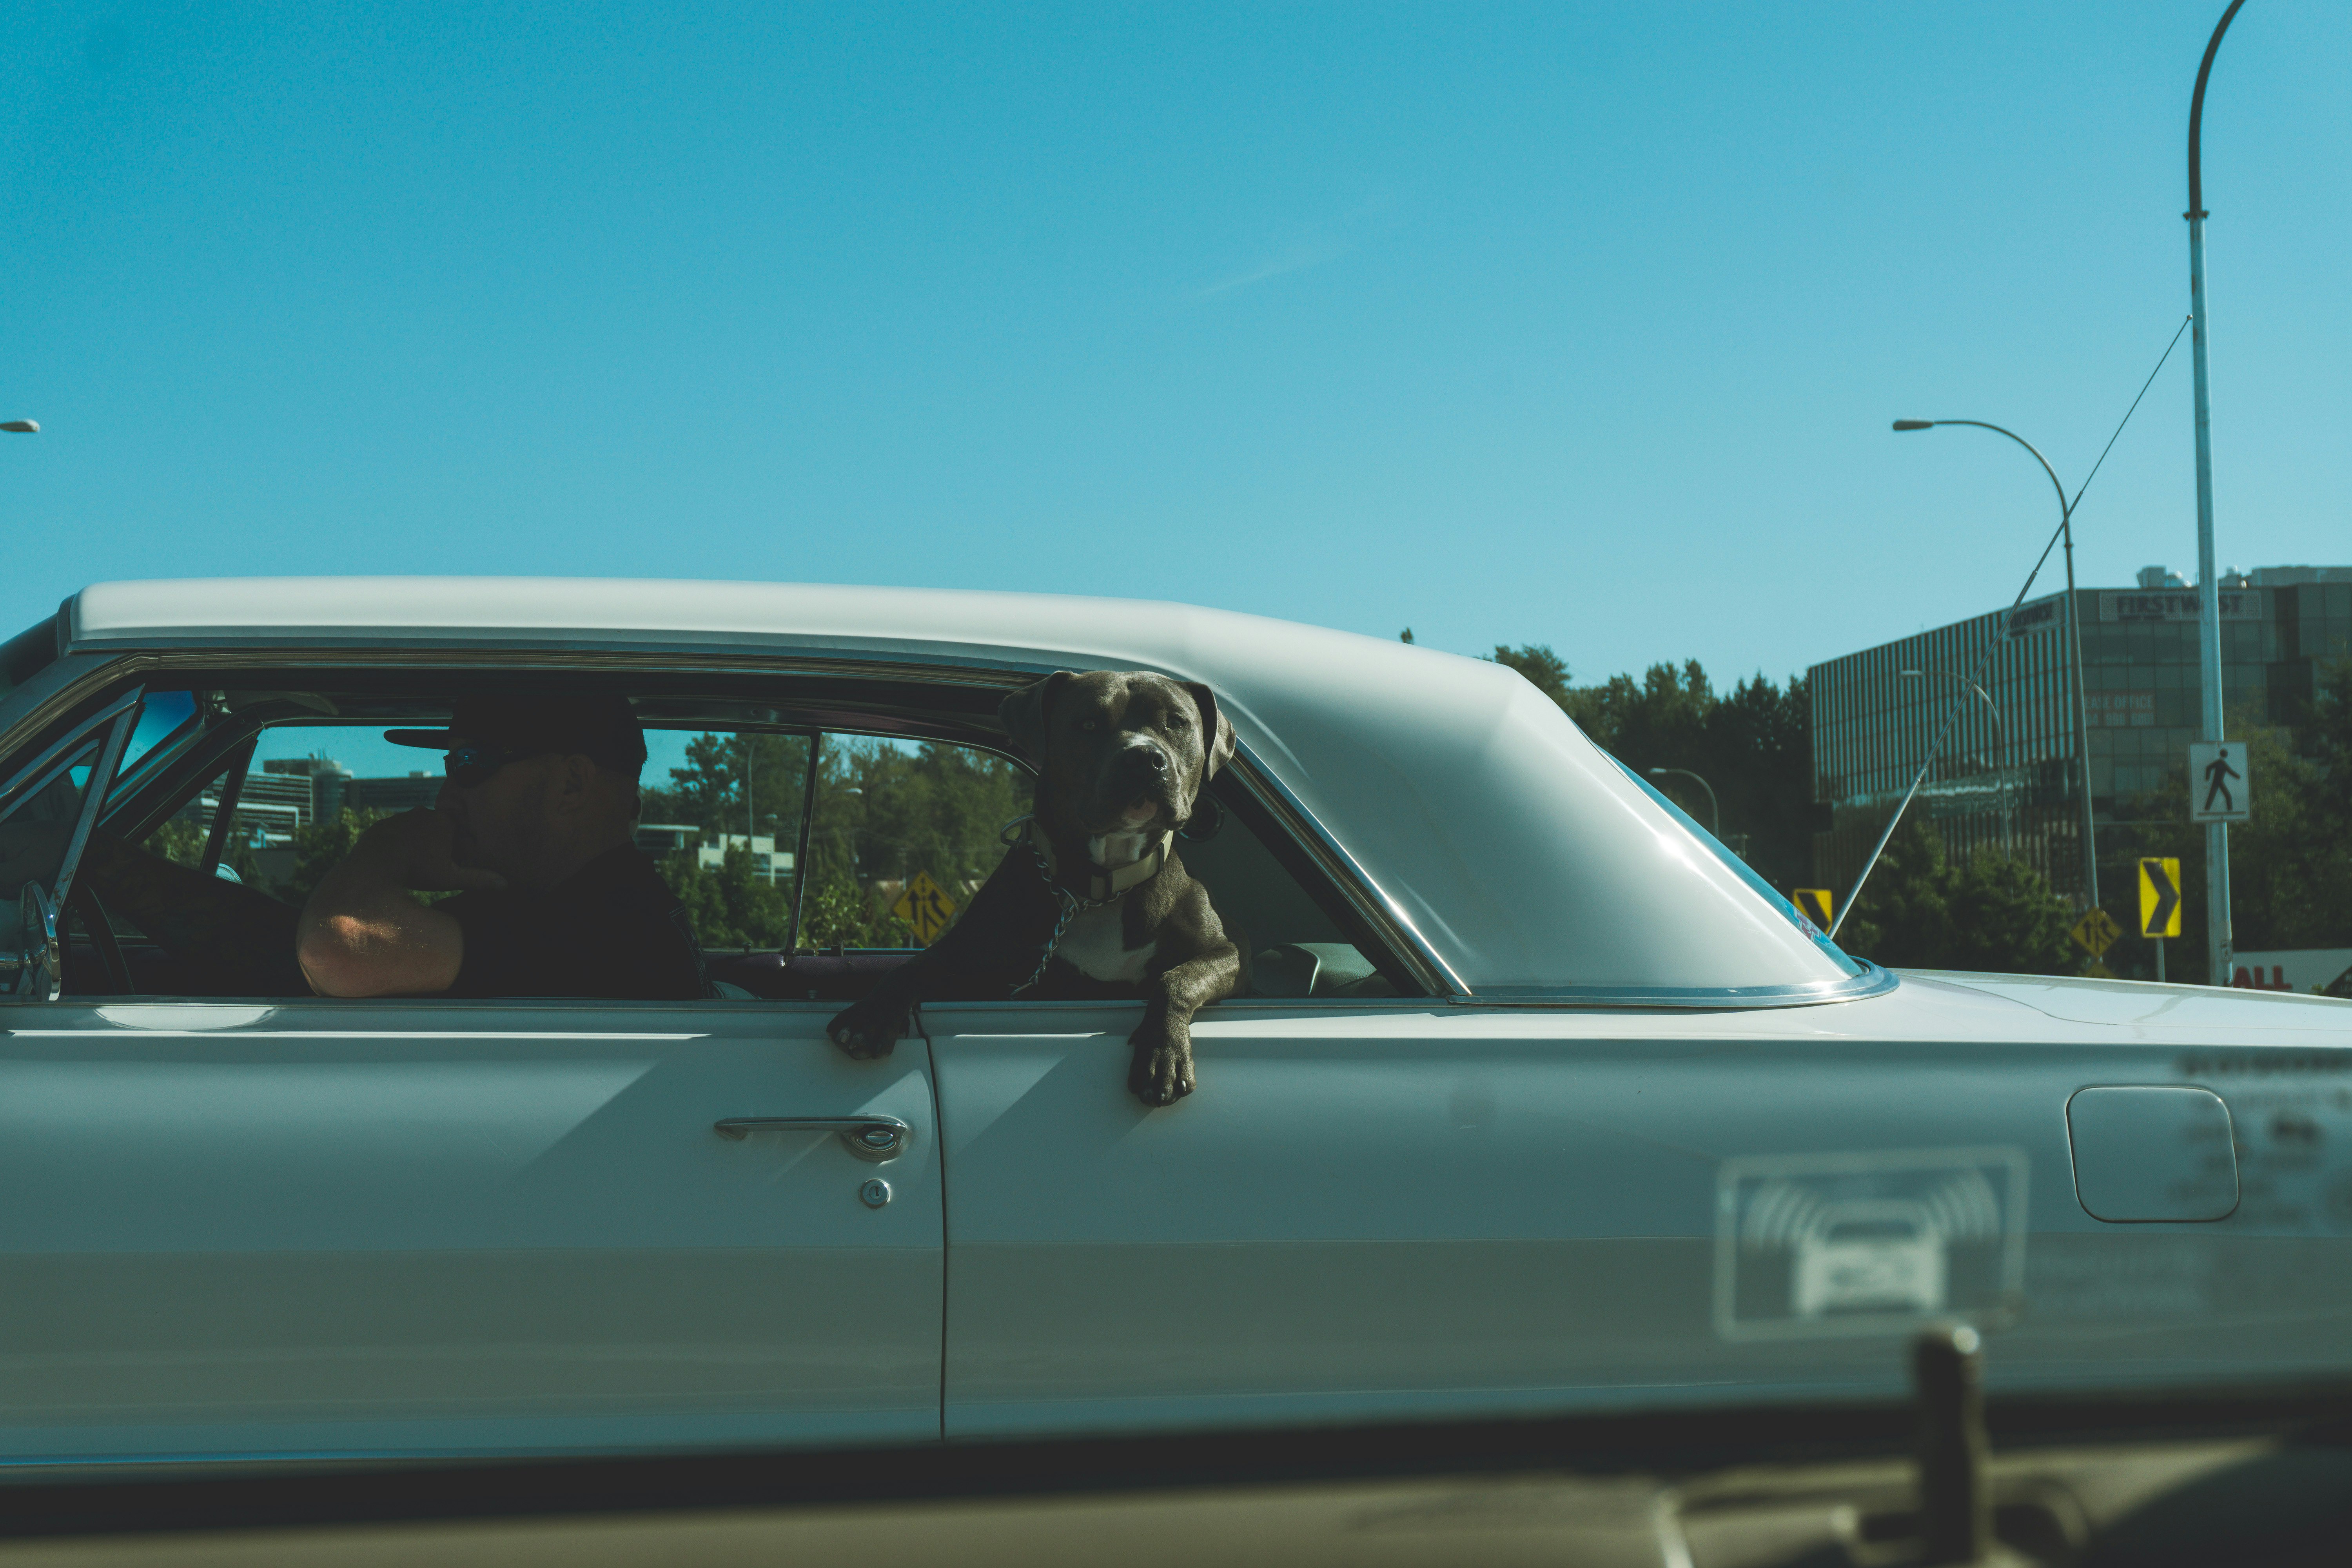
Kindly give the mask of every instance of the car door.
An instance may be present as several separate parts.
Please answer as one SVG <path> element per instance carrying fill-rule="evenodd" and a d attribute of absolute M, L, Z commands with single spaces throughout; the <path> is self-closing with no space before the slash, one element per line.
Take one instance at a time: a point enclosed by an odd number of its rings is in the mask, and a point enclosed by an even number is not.
<path fill-rule="evenodd" d="M 851 1063 L 821 1037 L 827 1007 L 753 1001 L 623 1003 L 89 998 L 22 987 L 0 1005 L 0 1447 L 11 1458 L 503 1451 L 919 1438 L 937 1435 L 943 1237 L 929 1062 L 919 1041 L 884 1063 Z M 76 787 L 104 789 L 104 746 L 79 776 Z"/>

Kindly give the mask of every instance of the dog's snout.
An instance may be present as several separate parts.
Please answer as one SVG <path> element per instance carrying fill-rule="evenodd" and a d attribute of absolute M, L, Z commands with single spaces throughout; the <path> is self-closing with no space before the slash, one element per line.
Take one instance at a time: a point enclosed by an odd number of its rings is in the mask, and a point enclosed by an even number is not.
<path fill-rule="evenodd" d="M 1170 765 L 1166 753 L 1157 747 L 1144 749 L 1142 759 L 1146 770 L 1156 774 L 1164 774 Z"/>

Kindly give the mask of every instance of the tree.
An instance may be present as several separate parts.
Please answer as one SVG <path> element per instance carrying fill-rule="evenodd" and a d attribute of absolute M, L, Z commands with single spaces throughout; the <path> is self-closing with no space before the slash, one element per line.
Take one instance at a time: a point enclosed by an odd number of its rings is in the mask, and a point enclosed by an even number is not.
<path fill-rule="evenodd" d="M 1498 645 L 1493 654 L 1493 661 L 1517 670 L 1547 697 L 1564 708 L 1570 707 L 1570 668 L 1549 646 L 1527 645 L 1516 649 Z M 1404 640 L 1412 641 L 1409 634 Z"/>
<path fill-rule="evenodd" d="M 908 879 L 927 871 L 961 907 L 1002 858 L 1003 825 L 1028 810 L 1029 775 L 1007 760 L 967 747 L 829 735 L 822 742 L 801 900 L 800 946 L 911 946 L 912 930 L 889 911 Z M 752 819 L 786 847 L 797 843 L 807 777 L 807 740 L 798 736 L 705 733 L 688 742 L 686 767 L 671 769 L 667 784 L 644 790 L 644 820 L 684 825 L 700 830 L 705 844 L 744 832 L 747 774 Z M 662 868 L 686 904 L 697 936 L 710 949 L 781 946 L 791 929 L 792 884 L 767 885 L 740 846 L 731 847 L 718 868 L 700 864 L 699 845 L 665 858 Z"/>
<path fill-rule="evenodd" d="M 2232 943 L 2239 951 L 2352 946 L 2352 659 L 2334 661 L 2318 670 L 2314 697 L 2285 728 L 2231 726 L 2229 738 L 2244 745 L 2253 783 L 2250 820 L 2231 828 Z M 2137 934 L 2137 862 L 2140 857 L 2175 858 L 2181 865 L 2182 935 L 2168 942 L 2167 978 L 2186 983 L 2209 983 L 2205 829 L 2189 821 L 2189 784 L 2184 758 L 2158 789 L 2132 800 L 2119 815 L 2127 822 L 2102 835 L 2103 900 L 2127 934 L 2106 957 L 2117 973 L 2153 976 L 2153 944 Z"/>
<path fill-rule="evenodd" d="M 1963 864 L 1954 864 L 1930 820 L 1906 814 L 1840 930 L 1841 947 L 1885 966 L 2032 973 L 2079 973 L 2088 957 L 2068 937 L 2077 912 L 2040 871 L 2023 860 L 1987 847 Z"/>

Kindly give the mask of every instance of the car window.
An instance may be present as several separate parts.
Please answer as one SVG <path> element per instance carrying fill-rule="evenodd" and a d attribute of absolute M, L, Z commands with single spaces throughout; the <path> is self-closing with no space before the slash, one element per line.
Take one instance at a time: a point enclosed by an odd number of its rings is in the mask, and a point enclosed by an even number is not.
<path fill-rule="evenodd" d="M 1005 855 L 1004 829 L 1031 809 L 1033 775 L 1021 764 L 977 748 L 828 733 L 823 742 L 804 914 L 804 948 L 875 955 L 928 945 L 951 926 Z M 1394 995 L 1398 987 L 1269 846 L 1270 825 L 1234 806 L 1239 793 L 1227 784 L 1199 815 L 1177 848 L 1186 869 L 1207 888 L 1228 933 L 1245 954 L 1244 994 L 1265 997 Z M 927 914 L 942 923 L 917 929 Z"/>
<path fill-rule="evenodd" d="M 268 726 L 260 731 L 238 783 L 220 863 L 223 875 L 298 906 L 368 826 L 399 811 L 433 805 L 443 782 L 438 754 L 385 742 L 383 722 L 362 725 L 301 723 Z M 145 837 L 143 848 L 184 866 L 198 865 L 230 780 L 225 769 L 186 793 L 176 809 Z"/>
<path fill-rule="evenodd" d="M 917 948 L 936 941 L 960 919 L 973 893 L 1003 859 L 1004 827 L 1031 810 L 1032 777 L 1026 768 L 1002 755 L 973 747 L 835 733 L 825 735 L 810 846 L 810 871 L 805 907 L 810 948 Z"/>
<path fill-rule="evenodd" d="M 733 700 L 638 699 L 648 751 L 634 839 L 677 897 L 723 997 L 846 1000 L 952 928 L 1005 855 L 1005 829 L 1031 810 L 1033 776 L 1026 764 L 993 747 L 790 725 L 788 715 Z M 437 754 L 387 742 L 385 728 L 433 721 L 429 700 L 295 692 L 154 692 L 98 846 L 90 892 L 69 930 L 68 993 L 129 994 L 304 994 L 274 935 L 370 826 L 396 812 L 433 806 L 444 784 Z M 1412 987 L 1286 837 L 1229 774 L 1220 779 L 1178 849 L 1245 956 L 1242 995 L 1282 999 L 1382 996 Z M 145 931 L 134 911 L 153 899 L 106 896 L 137 853 L 234 883 L 268 954 L 192 963 L 169 918 Z M 96 745 L 19 813 L 70 824 Z M 101 911 L 120 956 L 103 952 L 93 926 Z"/>
<path fill-rule="evenodd" d="M 163 690 L 147 693 L 142 703 L 139 719 L 130 737 L 117 772 L 118 782 L 130 779 L 147 763 L 159 754 L 159 749 L 192 731 L 196 724 L 196 702 L 194 693 L 186 690 Z"/>
<path fill-rule="evenodd" d="M 793 942 L 793 904 L 810 746 L 808 734 L 747 728 L 648 728 L 635 843 L 651 858 L 685 906 L 691 929 L 708 954 L 719 956 L 784 949 Z"/>

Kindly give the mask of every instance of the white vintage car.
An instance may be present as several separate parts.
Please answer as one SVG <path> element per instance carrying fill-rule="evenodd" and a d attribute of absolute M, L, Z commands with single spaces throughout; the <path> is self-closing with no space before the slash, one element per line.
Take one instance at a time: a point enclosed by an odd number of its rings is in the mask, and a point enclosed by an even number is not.
<path fill-rule="evenodd" d="M 88 588 L 0 658 L 0 1453 L 13 1460 L 535 1452 L 947 1438 L 1894 1397 L 1906 1386 L 1901 1336 L 1926 1321 L 1962 1318 L 1987 1331 L 1994 1389 L 2096 1389 L 2342 1373 L 2352 1360 L 2352 1002 L 2173 986 L 1883 971 L 1850 958 L 1508 668 L 1405 646 L 1177 605 L 982 594 L 655 582 L 404 579 L 118 583 Z M 257 756 L 293 757 L 442 715 L 466 689 L 621 690 L 652 731 L 862 736 L 1003 752 L 993 710 L 1007 689 L 1058 668 L 1151 668 L 1213 686 L 1241 742 L 1215 788 L 1224 824 L 1182 851 L 1255 957 L 1248 989 L 1198 1018 L 1199 1093 L 1150 1110 L 1124 1089 L 1133 1003 L 933 1002 L 894 1058 L 854 1062 L 824 1039 L 825 1021 L 895 953 L 746 953 L 719 964 L 722 997 L 691 1002 L 341 1000 L 275 994 L 114 917 L 79 865 L 92 842 L 143 840 L 200 804 L 226 828 Z"/>

